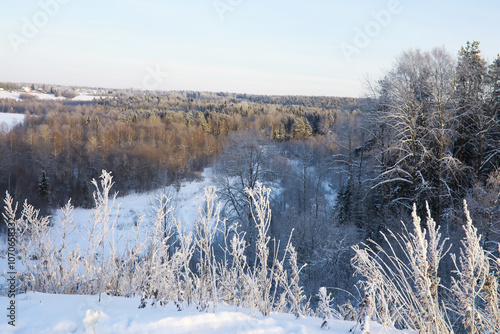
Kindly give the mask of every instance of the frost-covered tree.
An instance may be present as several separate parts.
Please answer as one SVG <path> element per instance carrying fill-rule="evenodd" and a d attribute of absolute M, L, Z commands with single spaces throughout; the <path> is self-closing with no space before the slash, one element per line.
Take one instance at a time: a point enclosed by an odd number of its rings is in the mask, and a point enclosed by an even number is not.
<path fill-rule="evenodd" d="M 429 198 L 437 198 L 431 205 L 434 212 L 437 212 L 437 221 L 441 220 L 445 208 L 450 207 L 457 196 L 464 193 L 462 180 L 466 179 L 467 170 L 463 164 L 451 154 L 456 133 L 454 93 L 455 77 L 455 64 L 451 57 L 442 49 L 437 48 L 430 51 L 411 50 L 405 52 L 397 58 L 393 67 L 375 87 L 375 93 L 378 103 L 378 111 L 376 121 L 378 128 L 376 135 L 380 150 L 378 160 L 381 168 L 375 187 L 382 189 L 390 203 L 404 205 L 410 208 L 412 202 L 422 203 Z"/>
<path fill-rule="evenodd" d="M 218 189 L 218 193 L 223 204 L 223 210 L 226 215 L 229 223 L 239 222 L 242 229 L 246 232 L 245 237 L 249 247 L 248 260 L 252 263 L 252 251 L 255 244 L 256 232 L 253 225 L 252 211 L 253 199 L 246 191 L 246 189 L 254 190 L 258 182 L 264 182 L 266 177 L 273 173 L 268 167 L 270 155 L 269 148 L 263 146 L 259 140 L 257 131 L 235 134 L 229 137 L 217 168 L 216 182 Z"/>
<path fill-rule="evenodd" d="M 482 247 L 490 251 L 496 251 L 500 234 L 500 170 L 496 170 L 491 172 L 484 184 L 481 182 L 476 182 L 470 191 L 467 197 L 467 202 L 475 225 L 482 236 L 481 243 Z"/>

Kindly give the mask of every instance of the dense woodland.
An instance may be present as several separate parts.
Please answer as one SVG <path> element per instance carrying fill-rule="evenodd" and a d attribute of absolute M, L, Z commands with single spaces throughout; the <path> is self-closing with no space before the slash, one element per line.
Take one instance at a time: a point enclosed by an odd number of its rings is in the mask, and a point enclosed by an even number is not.
<path fill-rule="evenodd" d="M 270 102 L 249 102 L 259 97 L 237 98 L 229 94 L 193 93 L 185 92 L 160 95 L 153 93 L 131 93 L 123 91 L 111 97 L 88 103 L 22 100 L 18 102 L 6 99 L 1 101 L 0 112 L 26 113 L 26 121 L 11 131 L 2 133 L 1 149 L 4 154 L 1 166 L 1 189 L 8 190 L 17 197 L 27 198 L 38 205 L 60 206 L 71 197 L 77 206 L 87 206 L 92 204 L 88 191 L 89 180 L 98 176 L 102 169 L 112 170 L 116 175 L 120 193 L 126 193 L 133 190 L 142 191 L 168 184 L 195 175 L 204 167 L 210 166 L 216 157 L 220 155 L 228 134 L 247 131 L 256 131 L 261 140 L 275 143 L 319 137 L 328 133 L 335 120 L 343 111 L 330 106 L 345 106 L 349 109 L 356 109 L 357 99 L 319 98 L 303 98 L 301 104 L 277 104 L 282 98 L 261 98 Z M 40 180 L 50 185 L 50 189 L 39 188 Z"/>
<path fill-rule="evenodd" d="M 463 200 L 467 199 L 469 209 L 485 250 L 498 254 L 500 219 L 500 57 L 489 63 L 482 57 L 478 41 L 467 44 L 454 56 L 439 48 L 428 51 L 410 50 L 400 55 L 380 80 L 367 83 L 367 97 L 357 99 L 349 98 L 285 96 L 259 96 L 240 94 L 196 92 L 147 92 L 120 90 L 105 98 L 97 98 L 91 102 L 21 100 L 0 100 L 0 112 L 26 113 L 25 122 L 8 131 L 0 131 L 0 192 L 8 191 L 18 201 L 26 199 L 44 212 L 63 205 L 71 197 L 73 205 L 88 207 L 93 204 L 91 180 L 98 177 L 103 169 L 111 171 L 116 182 L 115 189 L 124 194 L 134 191 L 144 191 L 170 184 L 179 184 L 184 178 L 196 178 L 205 167 L 212 167 L 223 214 L 230 224 L 238 222 L 245 233 L 244 240 L 249 246 L 248 259 L 252 264 L 258 232 L 252 225 L 252 198 L 245 189 L 254 189 L 261 183 L 273 189 L 270 200 L 272 213 L 269 236 L 286 244 L 291 232 L 299 264 L 309 263 L 301 272 L 307 295 L 313 295 L 321 285 L 339 289 L 331 292 L 340 304 L 353 297 L 344 291 L 355 293 L 353 271 L 350 262 L 355 252 L 352 247 L 369 239 L 383 243 L 382 231 L 402 229 L 401 220 L 408 221 L 415 203 L 416 215 L 427 216 L 426 204 L 445 238 L 449 238 L 455 252 L 464 234 Z M 441 264 L 442 282 L 449 282 L 453 260 L 449 259 Z"/>

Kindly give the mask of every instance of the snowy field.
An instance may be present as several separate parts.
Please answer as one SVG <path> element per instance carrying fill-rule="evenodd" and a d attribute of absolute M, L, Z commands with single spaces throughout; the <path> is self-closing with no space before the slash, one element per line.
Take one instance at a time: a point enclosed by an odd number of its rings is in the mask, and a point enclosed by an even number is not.
<path fill-rule="evenodd" d="M 31 93 L 28 94 L 34 96 L 35 96 L 40 100 L 60 100 L 83 101 L 91 101 L 95 99 L 98 99 L 102 96 L 84 95 L 79 95 L 71 99 L 65 99 L 67 98 L 61 96 L 57 97 L 53 94 Z M 18 92 L 0 91 L 0 99 L 10 99 L 21 100 L 20 95 L 22 93 Z"/>
<path fill-rule="evenodd" d="M 20 100 L 20 93 L 18 92 L 0 91 L 0 99 L 11 99 Z"/>
<path fill-rule="evenodd" d="M 4 129 L 8 131 L 17 124 L 22 123 L 24 119 L 25 115 L 24 114 L 6 113 L 0 113 L 0 130 Z"/>

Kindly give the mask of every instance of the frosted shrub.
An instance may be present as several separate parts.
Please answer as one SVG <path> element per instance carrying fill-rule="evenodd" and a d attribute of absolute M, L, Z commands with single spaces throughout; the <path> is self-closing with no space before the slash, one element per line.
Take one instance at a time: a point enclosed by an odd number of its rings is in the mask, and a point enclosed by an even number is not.
<path fill-rule="evenodd" d="M 219 295 L 222 301 L 235 306 L 239 306 L 243 305 L 243 301 L 248 298 L 248 291 L 247 287 L 249 281 L 247 261 L 245 254 L 246 245 L 244 232 L 238 232 L 239 223 L 228 227 L 225 223 L 223 227 L 224 233 L 223 257 L 218 266 L 219 278 Z"/>
<path fill-rule="evenodd" d="M 217 287 L 216 283 L 217 279 L 215 271 L 216 269 L 216 262 L 214 250 L 214 239 L 221 226 L 225 226 L 225 219 L 221 219 L 220 214 L 221 207 L 220 203 L 216 203 L 217 196 L 215 187 L 209 187 L 205 189 L 205 203 L 202 207 L 201 204 L 198 209 L 199 216 L 194 225 L 195 241 L 196 250 L 198 254 L 197 273 L 195 285 L 197 290 L 197 298 L 200 310 L 206 310 L 212 300 L 215 310 L 217 306 Z"/>
<path fill-rule="evenodd" d="M 114 290 L 114 294 L 118 294 L 117 288 L 120 272 L 117 267 L 120 261 L 117 247 L 118 237 L 115 232 L 118 209 L 115 207 L 116 193 L 110 198 L 110 192 L 113 184 L 111 173 L 103 170 L 100 179 L 100 187 L 97 181 L 93 178 L 92 183 L 97 190 L 92 194 L 95 202 L 95 207 L 92 213 L 92 220 L 86 227 L 88 245 L 84 257 L 84 280 L 88 284 L 86 293 L 99 293 L 99 297 L 104 292 Z"/>
<path fill-rule="evenodd" d="M 309 304 L 304 296 L 302 288 L 299 284 L 299 274 L 302 268 L 299 269 L 297 263 L 297 254 L 291 242 L 291 235 L 286 247 L 282 261 L 278 260 L 276 256 L 279 251 L 279 246 L 274 249 L 271 265 L 269 267 L 269 262 L 270 251 L 269 247 L 270 239 L 268 233 L 271 221 L 271 213 L 269 197 L 270 193 L 270 189 L 257 182 L 255 189 L 246 189 L 249 199 L 252 204 L 251 214 L 257 230 L 256 249 L 255 263 L 253 267 L 253 272 L 250 272 L 247 286 L 250 290 L 249 292 L 255 306 L 264 315 L 268 315 L 272 311 L 289 311 L 298 317 L 305 315 L 309 312 Z M 290 269 L 290 280 L 284 263 L 288 254 Z M 282 292 L 276 302 L 276 296 L 279 290 Z"/>
<path fill-rule="evenodd" d="M 458 261 L 453 253 L 452 258 L 456 269 L 455 272 L 456 277 L 452 277 L 452 291 L 457 299 L 456 310 L 462 317 L 462 323 L 469 333 L 498 333 L 500 330 L 499 314 L 498 287 L 498 266 L 495 272 L 490 270 L 490 262 L 492 258 L 481 246 L 480 239 L 482 237 L 477 235 L 477 230 L 472 224 L 472 220 L 465 201 L 464 202 L 464 208 L 466 216 L 466 223 L 464 227 L 465 237 L 462 243 L 462 247 Z M 493 259 L 494 263 L 498 263 L 498 259 Z"/>
<path fill-rule="evenodd" d="M 269 197 L 271 189 L 264 187 L 259 181 L 254 189 L 245 189 L 249 197 L 250 202 L 254 204 L 251 207 L 251 214 L 257 230 L 256 247 L 256 254 L 254 268 L 251 290 L 252 296 L 258 309 L 262 314 L 267 316 L 272 310 L 273 301 L 271 297 L 272 280 L 273 278 L 272 272 L 276 261 L 273 261 L 273 267 L 268 268 L 269 248 L 270 237 L 268 235 L 271 219 L 271 214 Z"/>
<path fill-rule="evenodd" d="M 251 212 L 257 233 L 255 262 L 249 267 L 246 252 L 248 248 L 244 232 L 239 231 L 239 224 L 228 225 L 226 219 L 220 217 L 220 208 L 214 187 L 205 188 L 205 198 L 198 210 L 199 214 L 192 231 L 186 231 L 175 218 L 169 219 L 172 209 L 169 198 L 163 195 L 155 199 L 154 211 L 155 215 L 151 227 L 143 223 L 143 217 L 138 217 L 131 233 L 123 234 L 117 229 L 118 209 L 115 204 L 116 194 L 111 194 L 113 179 L 111 173 L 103 171 L 99 182 L 93 179 L 95 207 L 92 212 L 91 220 L 84 225 L 84 234 L 77 237 L 78 225 L 73 216 L 73 207 L 70 201 L 62 208 L 62 215 L 55 230 L 50 227 L 50 217 L 39 217 L 39 211 L 25 202 L 19 218 L 16 218 L 17 206 L 8 192 L 4 201 L 5 207 L 4 219 L 7 224 L 15 226 L 19 251 L 24 269 L 19 271 L 20 275 L 21 289 L 54 293 L 103 294 L 129 296 L 142 295 L 141 307 L 148 305 L 163 305 L 173 300 L 180 311 L 185 305 L 195 303 L 200 311 L 208 311 L 211 305 L 216 312 L 218 303 L 226 302 L 237 307 L 247 307 L 268 315 L 273 311 L 288 311 L 298 316 L 309 315 L 309 306 L 299 282 L 300 269 L 297 263 L 297 254 L 289 239 L 281 261 L 276 258 L 280 247 L 275 245 L 271 256 L 269 231 L 271 220 L 269 196 L 271 190 L 258 183 L 255 188 L 246 190 L 252 205 Z M 74 244 L 79 238 L 85 240 L 87 244 L 84 248 Z"/>
<path fill-rule="evenodd" d="M 319 290 L 318 294 L 319 300 L 317 312 L 317 316 L 321 317 L 323 320 L 323 324 L 322 322 L 321 328 L 325 329 L 329 329 L 328 320 L 333 317 L 332 316 L 332 310 L 331 308 L 332 298 L 331 294 L 328 294 L 326 288 L 322 286 Z"/>
<path fill-rule="evenodd" d="M 276 288 L 280 288 L 283 292 L 280 297 L 278 311 L 286 311 L 285 306 L 288 305 L 288 311 L 298 317 L 308 315 L 310 311 L 309 308 L 309 303 L 306 297 L 303 293 L 303 289 L 299 284 L 299 276 L 300 272 L 305 265 L 299 269 L 297 262 L 297 254 L 289 239 L 285 252 L 285 254 L 282 261 L 277 261 L 276 264 L 275 278 L 276 282 Z M 288 278 L 288 272 L 284 268 L 284 261 L 287 255 L 289 259 L 290 273 L 290 278 Z"/>
<path fill-rule="evenodd" d="M 53 290 L 58 293 L 77 293 L 79 287 L 75 285 L 80 278 L 79 268 L 80 256 L 80 251 L 78 246 L 74 247 L 77 224 L 73 216 L 73 207 L 70 200 L 61 210 L 62 216 L 59 220 L 60 227 L 56 238 L 58 240 L 54 266 L 56 267 L 54 282 L 57 282 L 57 286 Z"/>
<path fill-rule="evenodd" d="M 439 263 L 447 252 L 436 224 L 429 214 L 427 220 L 428 229 L 423 229 L 419 218 L 416 214 L 415 205 L 413 212 L 413 232 L 406 231 L 397 235 L 390 232 L 393 243 L 384 235 L 388 250 L 375 243 L 363 248 L 354 247 L 356 254 L 352 261 L 357 273 L 366 278 L 360 282 L 365 292 L 365 297 L 361 304 L 358 318 L 362 331 L 368 333 L 369 321 L 373 319 L 388 327 L 410 328 L 421 333 L 453 333 L 457 324 L 451 324 L 449 317 L 451 312 L 461 318 L 463 327 L 467 333 L 500 333 L 500 311 L 498 278 L 500 266 L 499 259 L 484 250 L 481 245 L 481 239 L 472 223 L 467 206 L 464 200 L 466 220 L 464 227 L 465 234 L 459 256 L 451 255 L 455 268 L 450 288 L 442 286 L 438 274 Z M 439 287 L 452 292 L 453 298 L 446 304 L 440 300 Z"/>
<path fill-rule="evenodd" d="M 138 217 L 132 229 L 132 235 L 128 237 L 125 241 L 124 260 L 123 258 L 122 266 L 123 274 L 120 281 L 121 289 L 122 294 L 127 297 L 133 296 L 137 291 L 136 286 L 145 286 L 143 271 L 143 265 L 141 261 L 145 249 L 149 240 L 147 232 L 145 237 L 141 236 L 141 231 L 145 230 L 143 217 Z"/>
<path fill-rule="evenodd" d="M 148 248 L 146 253 L 142 254 L 142 247 L 138 246 L 138 236 L 134 244 L 137 249 L 133 250 L 128 257 L 129 258 L 135 254 L 140 255 L 132 264 L 136 266 L 135 274 L 137 282 L 137 286 L 141 287 L 145 297 L 153 299 L 166 298 L 172 295 L 167 287 L 173 286 L 172 277 L 170 273 L 171 262 L 168 245 L 165 243 L 173 236 L 173 227 L 172 223 L 165 224 L 164 221 L 172 209 L 169 205 L 169 199 L 164 195 L 160 195 L 154 202 L 152 208 L 155 212 L 154 220 L 150 234 L 145 227 L 146 233 L 143 237 L 145 243 L 144 248 Z M 142 225 L 142 217 L 140 217 L 137 224 L 138 227 Z M 166 279 L 169 284 L 163 284 Z M 138 228 L 137 233 L 140 232 Z"/>
<path fill-rule="evenodd" d="M 13 200 L 9 193 L 6 193 L 6 197 L 4 201 L 5 207 L 5 212 L 3 216 L 6 223 L 15 226 L 18 250 L 22 258 L 25 271 L 21 273 L 20 280 L 22 283 L 21 289 L 25 291 L 30 290 L 40 290 L 44 292 L 48 292 L 54 290 L 57 284 L 56 275 L 58 268 L 54 267 L 56 260 L 56 251 L 54 243 L 49 233 L 50 217 L 39 217 L 39 211 L 25 201 L 22 209 L 20 218 L 16 220 L 17 202 L 13 207 Z"/>
<path fill-rule="evenodd" d="M 442 239 L 435 222 L 429 215 L 427 221 L 428 230 L 422 228 L 420 219 L 416 213 L 416 205 L 413 209 L 413 232 L 406 231 L 402 234 L 395 234 L 389 231 L 394 243 L 389 242 L 387 236 L 383 235 L 389 250 L 385 250 L 382 246 L 374 242 L 368 247 L 361 248 L 355 245 L 354 249 L 356 254 L 352 261 L 357 273 L 362 275 L 366 279 L 361 282 L 366 294 L 361 306 L 360 319 L 362 326 L 368 326 L 368 322 L 372 317 L 387 327 L 395 326 L 417 330 L 421 333 L 451 333 L 452 329 L 447 320 L 445 311 L 438 295 L 439 278 L 437 274 L 439 263 L 446 252 L 444 246 L 446 240 Z"/>

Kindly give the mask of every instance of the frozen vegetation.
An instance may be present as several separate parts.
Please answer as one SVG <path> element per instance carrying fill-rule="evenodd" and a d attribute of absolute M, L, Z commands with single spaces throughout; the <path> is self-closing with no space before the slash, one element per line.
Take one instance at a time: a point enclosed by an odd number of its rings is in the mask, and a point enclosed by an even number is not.
<path fill-rule="evenodd" d="M 95 207 L 89 214 L 75 212 L 70 202 L 58 212 L 53 223 L 26 202 L 20 207 L 6 194 L 4 220 L 16 237 L 18 254 L 16 262 L 17 325 L 2 324 L 2 332 L 51 333 L 158 333 L 168 329 L 178 333 L 204 332 L 211 333 L 270 331 L 280 333 L 312 333 L 328 330 L 334 333 L 396 333 L 396 327 L 403 333 L 454 333 L 452 320 L 457 318 L 470 333 L 494 333 L 500 330 L 498 291 L 499 260 L 483 248 L 465 203 L 466 223 L 464 227 L 465 235 L 459 255 L 453 255 L 454 275 L 449 287 L 440 283 L 439 266 L 449 249 L 430 213 L 424 227 L 414 208 L 412 227 L 400 234 L 384 235 L 385 247 L 375 243 L 354 247 L 353 267 L 362 278 L 359 284 L 365 296 L 356 307 L 349 303 L 335 307 L 330 293 L 323 287 L 317 292 L 318 304 L 313 308 L 301 285 L 296 250 L 290 241 L 285 245 L 275 244 L 268 235 L 271 219 L 269 197 L 271 190 L 258 182 L 254 189 L 246 189 L 250 200 L 256 247 L 251 250 L 245 245 L 245 233 L 222 217 L 214 187 L 204 187 L 203 200 L 198 200 L 197 215 L 187 214 L 193 225 L 187 226 L 175 218 L 169 197 L 164 192 L 159 192 L 146 211 L 138 212 L 135 217 L 121 216 L 116 195 L 112 195 L 113 178 L 104 170 L 99 181 L 93 180 Z M 12 280 L 10 265 L 4 259 L 4 291 L 8 291 Z M 146 206 L 133 196 L 123 202 Z M 255 251 L 253 263 L 248 261 L 249 251 Z M 12 298 L 0 297 L 7 306 Z M 9 254 L 5 244 L 3 256 Z M 193 191 L 188 185 L 185 192 Z"/>

